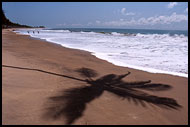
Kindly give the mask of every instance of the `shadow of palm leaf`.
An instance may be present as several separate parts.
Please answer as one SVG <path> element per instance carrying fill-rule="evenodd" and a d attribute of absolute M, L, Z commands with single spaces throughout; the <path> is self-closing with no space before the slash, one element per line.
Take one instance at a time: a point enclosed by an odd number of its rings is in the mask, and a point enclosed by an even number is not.
<path fill-rule="evenodd" d="M 126 73 L 128 74 L 118 75 L 112 74 L 106 75 L 95 80 L 91 78 L 97 76 L 97 74 L 94 70 L 86 68 L 80 68 L 82 69 L 77 69 L 76 72 L 78 72 L 84 77 L 86 77 L 86 83 L 90 86 L 87 86 L 79 88 L 75 88 L 69 89 L 63 92 L 61 95 L 49 98 L 52 102 L 53 105 L 51 105 L 46 115 L 46 116 L 50 117 L 54 119 L 60 118 L 62 116 L 66 118 L 66 120 L 67 124 L 71 124 L 76 120 L 82 116 L 85 110 L 86 106 L 86 104 L 90 102 L 96 98 L 100 97 L 104 91 L 108 91 L 118 96 L 119 97 L 125 98 L 129 100 L 133 100 L 136 104 L 140 103 L 143 107 L 145 107 L 145 103 L 144 102 L 150 103 L 158 106 L 161 107 L 169 109 L 177 109 L 181 107 L 177 102 L 177 101 L 171 98 L 154 96 L 149 94 L 142 91 L 140 91 L 140 89 L 144 90 L 155 91 L 167 90 L 171 89 L 171 86 L 164 84 L 157 84 L 151 83 L 151 80 L 146 81 L 132 82 L 124 82 L 122 79 L 126 77 L 126 76 L 130 74 L 130 72 Z"/>
<path fill-rule="evenodd" d="M 97 72 L 93 70 L 88 68 L 81 68 L 74 70 L 79 73 L 82 77 L 89 78 L 87 79 L 92 80 L 92 77 L 95 77 L 99 75 L 96 73 Z"/>
<path fill-rule="evenodd" d="M 102 89 L 97 86 L 85 86 L 85 87 L 69 89 L 63 92 L 62 95 L 53 97 L 50 97 L 49 99 L 54 102 L 48 110 L 49 110 L 48 114 L 45 115 L 48 117 L 52 117 L 50 118 L 57 119 L 63 117 L 67 118 L 66 119 L 66 123 L 68 124 L 72 124 L 74 121 L 82 116 L 84 111 L 86 107 L 86 104 L 98 97 L 103 93 L 103 87 Z"/>
<path fill-rule="evenodd" d="M 82 116 L 87 104 L 96 98 L 100 97 L 104 91 L 108 91 L 120 97 L 128 99 L 129 101 L 132 100 L 137 104 L 139 103 L 143 106 L 145 107 L 145 103 L 144 102 L 150 103 L 161 107 L 169 109 L 177 109 L 181 107 L 177 102 L 177 101 L 171 98 L 154 96 L 149 94 L 142 91 L 140 90 L 159 91 L 168 90 L 172 88 L 171 86 L 164 84 L 159 84 L 151 83 L 151 80 L 146 81 L 130 82 L 124 82 L 122 79 L 131 73 L 129 72 L 126 74 L 121 75 L 109 74 L 95 80 L 92 79 L 92 77 L 96 77 L 98 74 L 94 70 L 87 68 L 81 68 L 76 70 L 80 75 L 86 78 L 85 80 L 66 75 L 60 74 L 39 69 L 31 68 L 21 67 L 6 65 L 2 65 L 2 67 L 9 68 L 25 70 L 30 71 L 37 71 L 46 74 L 55 75 L 53 76 L 58 76 L 86 83 L 91 86 L 87 86 L 78 88 L 74 88 L 64 91 L 61 95 L 49 98 L 51 101 L 50 106 L 45 114 L 45 118 L 50 118 L 57 119 L 61 117 L 61 116 L 66 117 L 67 123 L 67 124 L 71 124 L 76 120 Z"/>

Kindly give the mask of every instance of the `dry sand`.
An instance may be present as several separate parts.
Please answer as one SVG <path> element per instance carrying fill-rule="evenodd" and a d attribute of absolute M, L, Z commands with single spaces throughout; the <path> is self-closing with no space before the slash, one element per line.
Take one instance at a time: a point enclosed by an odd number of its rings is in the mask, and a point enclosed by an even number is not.
<path fill-rule="evenodd" d="M 155 74 L 141 71 L 124 67 L 120 67 L 99 59 L 92 55 L 88 52 L 66 48 L 55 44 L 35 39 L 25 35 L 21 35 L 11 32 L 11 28 L 6 30 L 2 30 L 2 111 L 2 124 L 5 125 L 11 124 L 16 125 L 46 125 L 59 124 L 98 125 L 102 124 L 119 125 L 162 125 L 166 124 L 175 125 L 188 125 L 188 78 L 181 77 L 163 74 Z M 140 89 L 127 89 L 127 93 L 126 97 L 118 97 L 113 91 L 103 90 L 99 87 L 76 79 L 86 79 L 77 72 L 75 70 L 83 67 L 93 69 L 99 74 L 94 80 L 109 74 L 114 74 L 118 75 L 127 73 L 129 71 L 132 73 L 123 79 L 123 81 L 127 82 L 151 80 L 154 83 L 167 84 L 173 88 L 169 90 L 159 91 L 142 91 L 146 93 L 141 96 L 151 95 L 155 96 L 148 96 L 147 99 L 158 97 L 165 97 L 174 99 L 182 107 L 174 109 L 169 107 L 167 108 L 163 108 L 158 104 L 154 104 L 142 99 L 136 90 L 140 91 Z M 39 69 L 41 70 L 33 70 L 21 69 L 24 68 Z M 4 67 L 7 65 L 21 68 Z M 64 91 L 70 89 L 70 93 Z M 57 74 L 62 74 L 63 76 L 55 75 Z M 50 74 L 46 72 L 54 72 Z"/>

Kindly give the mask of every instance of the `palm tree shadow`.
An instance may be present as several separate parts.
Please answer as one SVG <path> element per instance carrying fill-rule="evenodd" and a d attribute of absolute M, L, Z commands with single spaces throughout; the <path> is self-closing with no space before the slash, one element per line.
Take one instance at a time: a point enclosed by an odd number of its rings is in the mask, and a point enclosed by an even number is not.
<path fill-rule="evenodd" d="M 154 96 L 149 94 L 142 91 L 140 90 L 159 91 L 168 90 L 172 88 L 171 86 L 164 84 L 159 84 L 151 83 L 151 80 L 146 81 L 130 82 L 124 82 L 122 79 L 126 77 L 126 76 L 130 74 L 130 71 L 126 74 L 121 75 L 111 74 L 106 75 L 95 80 L 92 78 L 97 76 L 98 74 L 94 70 L 87 68 L 81 68 L 76 70 L 81 76 L 85 77 L 85 80 L 65 75 L 47 71 L 39 69 L 12 66 L 6 65 L 2 65 L 2 67 L 18 69 L 32 71 L 36 71 L 51 75 L 58 76 L 78 81 L 83 82 L 88 84 L 90 86 L 87 86 L 76 88 L 69 89 L 63 92 L 62 93 L 62 94 L 57 96 L 51 97 L 48 99 L 51 101 L 50 106 L 47 111 L 44 115 L 45 118 L 57 119 L 63 117 L 61 116 L 66 117 L 66 120 L 67 124 L 71 124 L 76 120 L 82 116 L 85 110 L 86 106 L 86 104 L 90 102 L 96 98 L 100 97 L 104 91 L 108 91 L 118 96 L 119 97 L 128 99 L 129 101 L 132 100 L 137 104 L 140 103 L 143 107 L 145 105 L 144 102 L 168 109 L 178 109 L 182 106 L 177 103 L 177 101 L 171 98 Z"/>
<path fill-rule="evenodd" d="M 157 106 L 168 109 L 176 109 L 176 110 L 182 106 L 177 103 L 177 101 L 171 98 L 154 96 L 149 94 L 142 91 L 140 90 L 159 91 L 168 90 L 172 88 L 171 86 L 164 84 L 157 84 L 151 83 L 151 81 L 150 80 L 146 81 L 130 82 L 126 82 L 122 80 L 124 78 L 131 73 L 129 72 L 126 74 L 121 75 L 111 74 L 106 75 L 95 80 L 92 79 L 92 77 L 96 77 L 97 75 L 96 71 L 93 70 L 88 68 L 81 68 L 76 70 L 76 72 L 80 73 L 81 76 L 86 77 L 85 82 L 89 85 L 82 87 L 69 89 L 63 92 L 62 93 L 62 94 L 58 96 L 51 97 L 48 99 L 52 102 L 45 115 L 47 118 L 58 119 L 62 117 L 66 117 L 66 122 L 67 124 L 71 124 L 76 120 L 82 116 L 86 108 L 87 103 L 88 103 L 101 96 L 104 91 L 108 91 L 118 96 L 118 97 L 125 98 L 129 100 L 133 100 L 136 104 L 140 103 L 144 108 L 145 106 L 145 102 L 156 105 Z"/>

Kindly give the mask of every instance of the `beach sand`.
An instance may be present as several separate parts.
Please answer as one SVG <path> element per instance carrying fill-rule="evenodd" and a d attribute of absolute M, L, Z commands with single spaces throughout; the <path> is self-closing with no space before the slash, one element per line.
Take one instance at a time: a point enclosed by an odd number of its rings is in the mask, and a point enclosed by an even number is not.
<path fill-rule="evenodd" d="M 47 42 L 42 40 L 34 39 L 26 35 L 20 35 L 13 32 L 9 29 L 2 30 L 2 111 L 2 124 L 5 125 L 42 125 L 67 124 L 90 125 L 98 125 L 102 124 L 117 125 L 188 125 L 188 78 L 181 77 L 164 74 L 155 74 L 129 68 L 116 66 L 110 63 L 95 57 L 88 52 L 84 51 L 66 48 L 59 45 Z M 75 69 L 88 68 L 93 70 L 99 75 L 92 79 L 96 79 L 109 74 L 114 74 L 119 75 L 124 74 L 129 71 L 132 73 L 121 80 L 127 82 L 131 82 L 151 80 L 154 83 L 166 84 L 172 87 L 172 89 L 161 91 L 147 91 L 138 89 L 134 90 L 128 89 L 127 98 L 117 96 L 114 92 L 110 92 L 107 90 L 101 91 L 102 89 L 98 87 L 89 87 L 93 85 L 82 80 L 87 79 L 81 76 Z M 140 101 L 138 95 L 138 91 L 143 91 L 144 93 L 160 97 L 165 97 L 174 99 L 182 107 L 170 108 L 165 108 L 147 101 Z M 57 74 L 61 74 L 63 76 L 55 75 Z M 70 90 L 70 92 L 65 92 L 66 90 Z M 21 68 L 15 68 L 13 67 L 23 67 Z"/>

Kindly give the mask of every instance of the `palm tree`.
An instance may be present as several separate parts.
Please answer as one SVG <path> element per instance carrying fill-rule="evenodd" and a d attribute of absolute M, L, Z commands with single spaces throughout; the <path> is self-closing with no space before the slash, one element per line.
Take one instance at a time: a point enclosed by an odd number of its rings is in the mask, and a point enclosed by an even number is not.
<path fill-rule="evenodd" d="M 160 97 L 152 95 L 149 94 L 139 90 L 139 89 L 154 91 L 168 90 L 172 87 L 171 86 L 164 84 L 156 84 L 151 83 L 151 80 L 146 81 L 130 82 L 124 82 L 122 79 L 126 77 L 126 76 L 130 74 L 130 72 L 127 73 L 122 75 L 110 74 L 104 76 L 94 80 L 92 77 L 96 77 L 97 73 L 93 70 L 88 68 L 81 68 L 76 70 L 76 72 L 79 72 L 81 76 L 85 77 L 87 79 L 83 80 L 83 81 L 87 83 L 89 86 L 87 86 L 76 88 L 69 89 L 63 92 L 62 95 L 52 97 L 48 98 L 51 100 L 51 104 L 48 110 L 45 114 L 46 117 L 51 117 L 49 118 L 57 119 L 61 117 L 61 116 L 66 117 L 66 120 L 67 124 L 71 124 L 76 120 L 82 116 L 87 104 L 96 98 L 100 97 L 104 91 L 108 91 L 120 97 L 128 99 L 133 99 L 136 103 L 140 103 L 143 106 L 145 106 L 145 102 L 153 104 L 164 108 L 168 108 L 177 109 L 182 106 L 180 106 L 174 99 L 165 97 Z"/>

